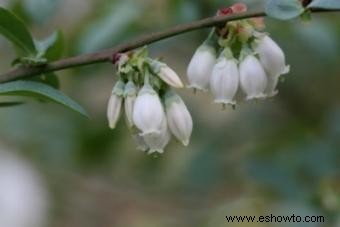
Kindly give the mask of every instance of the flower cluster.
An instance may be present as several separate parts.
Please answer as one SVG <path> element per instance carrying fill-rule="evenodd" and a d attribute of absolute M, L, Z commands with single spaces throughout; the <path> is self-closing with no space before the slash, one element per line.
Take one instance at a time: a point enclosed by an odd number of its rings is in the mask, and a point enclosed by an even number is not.
<path fill-rule="evenodd" d="M 210 90 L 214 97 L 214 101 L 221 104 L 234 106 L 242 100 L 262 99 L 274 96 L 279 92 L 276 89 L 280 76 L 289 73 L 289 66 L 286 65 L 285 56 L 282 50 L 267 34 L 263 32 L 264 26 L 263 18 L 255 18 L 231 22 L 224 25 L 213 29 L 206 41 L 197 49 L 188 67 L 187 72 L 189 83 L 189 87 L 205 91 Z M 225 8 L 218 11 L 217 16 L 244 12 L 248 10 L 244 4 L 236 4 L 231 7 Z"/>
<path fill-rule="evenodd" d="M 187 72 L 189 87 L 205 91 L 210 90 L 214 97 L 214 101 L 224 106 L 229 105 L 234 106 L 243 100 L 263 99 L 274 96 L 278 93 L 277 86 L 281 76 L 288 73 L 290 69 L 286 64 L 285 55 L 280 47 L 264 31 L 264 23 L 263 18 L 254 18 L 230 22 L 214 28 L 207 39 L 196 51 L 188 67 Z M 127 124 L 137 145 L 137 149 L 152 153 L 163 153 L 172 136 L 186 146 L 188 146 L 193 127 L 192 117 L 180 96 L 172 88 L 182 88 L 183 84 L 177 74 L 169 67 L 158 59 L 149 58 L 145 47 L 136 51 L 122 54 L 115 54 L 114 59 L 117 70 L 118 81 L 113 88 L 108 105 L 107 115 L 110 127 L 114 129 L 124 108 Z M 247 12 L 247 7 L 243 4 L 236 4 L 230 7 L 219 10 L 217 16 Z"/>
<path fill-rule="evenodd" d="M 187 147 L 192 132 L 193 124 L 191 116 L 186 106 L 181 98 L 172 88 L 182 88 L 183 84 L 177 74 L 169 67 L 164 63 L 156 59 L 149 58 L 146 49 L 144 48 L 131 53 L 115 55 L 115 62 L 117 69 L 118 81 L 113 88 L 111 96 L 109 100 L 107 114 L 110 128 L 114 129 L 122 111 L 124 108 L 127 124 L 137 145 L 137 149 L 148 152 L 150 154 L 157 152 L 162 153 L 172 137 L 173 136 Z"/>

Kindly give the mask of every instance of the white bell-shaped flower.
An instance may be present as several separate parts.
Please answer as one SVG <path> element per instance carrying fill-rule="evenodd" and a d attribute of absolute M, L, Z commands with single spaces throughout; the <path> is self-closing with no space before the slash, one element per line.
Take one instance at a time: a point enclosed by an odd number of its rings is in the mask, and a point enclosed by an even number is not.
<path fill-rule="evenodd" d="M 171 137 L 171 135 L 168 128 L 167 121 L 166 117 L 164 116 L 162 123 L 161 130 L 160 128 L 160 133 L 154 133 L 148 134 L 144 136 L 143 137 L 144 140 L 149 149 L 148 153 L 150 154 L 155 153 L 160 153 L 160 154 L 164 152 L 164 149 L 169 142 Z"/>
<path fill-rule="evenodd" d="M 239 85 L 239 72 L 236 60 L 234 58 L 228 59 L 223 56 L 218 59 L 218 63 L 214 66 L 211 77 L 210 82 L 211 91 L 215 99 L 215 103 L 218 103 L 234 105 L 237 103 L 234 98 L 237 92 Z"/>
<path fill-rule="evenodd" d="M 269 97 L 275 96 L 278 92 L 276 89 L 278 83 L 281 75 L 289 73 L 290 67 L 286 63 L 285 54 L 275 41 L 272 40 L 268 35 L 260 34 L 258 38 L 256 49 L 259 55 L 261 63 L 265 69 L 267 73 L 268 78 L 268 82 L 267 87 L 264 93 Z"/>
<path fill-rule="evenodd" d="M 175 93 L 172 91 L 168 91 L 165 95 L 165 104 L 166 114 L 168 125 L 172 134 L 180 141 L 186 146 L 189 144 L 190 139 L 193 127 L 193 123 L 191 115 L 183 101 L 180 97 L 180 96 Z"/>
<path fill-rule="evenodd" d="M 149 60 L 150 64 L 153 70 L 164 82 L 173 87 L 178 88 L 182 88 L 183 86 L 183 84 L 181 80 L 175 71 L 169 67 L 169 66 L 164 63 L 151 59 Z"/>
<path fill-rule="evenodd" d="M 257 44 L 256 51 L 259 55 L 259 58 L 261 63 L 266 71 L 269 75 L 273 75 L 275 76 L 285 74 L 289 72 L 289 66 L 286 65 L 286 61 L 284 52 L 282 50 L 275 41 L 273 41 L 268 35 L 264 35 L 259 38 L 259 40 Z"/>
<path fill-rule="evenodd" d="M 216 53 L 215 48 L 206 44 L 202 44 L 196 51 L 193 57 L 192 58 L 187 70 L 187 74 L 189 83 L 189 87 L 196 89 L 202 90 L 206 91 L 208 89 L 209 85 L 210 78 L 212 70 L 216 62 Z"/>
<path fill-rule="evenodd" d="M 265 71 L 263 67 L 259 61 L 254 55 L 250 54 L 245 57 L 243 61 L 241 61 L 239 70 L 240 74 L 240 84 L 243 91 L 247 96 L 246 99 L 248 100 L 262 98 L 267 97 L 264 93 L 267 86 L 267 76 Z"/>
<path fill-rule="evenodd" d="M 150 85 L 146 83 L 143 87 L 139 92 L 133 108 L 133 119 L 134 125 L 143 133 L 140 135 L 145 135 L 151 133 L 160 133 L 160 129 L 162 124 L 162 122 L 164 115 L 164 110 L 158 95 L 154 89 Z"/>
<path fill-rule="evenodd" d="M 136 98 L 137 98 L 137 89 L 135 85 L 132 81 L 129 81 L 125 86 L 124 95 L 125 99 L 124 102 L 124 106 L 127 124 L 131 129 L 134 125 L 133 120 L 133 110 Z"/>
<path fill-rule="evenodd" d="M 125 83 L 121 81 L 118 81 L 115 85 L 112 91 L 108 104 L 107 112 L 107 116 L 110 128 L 113 129 L 115 128 L 117 123 L 120 116 L 122 103 L 123 99 Z"/>

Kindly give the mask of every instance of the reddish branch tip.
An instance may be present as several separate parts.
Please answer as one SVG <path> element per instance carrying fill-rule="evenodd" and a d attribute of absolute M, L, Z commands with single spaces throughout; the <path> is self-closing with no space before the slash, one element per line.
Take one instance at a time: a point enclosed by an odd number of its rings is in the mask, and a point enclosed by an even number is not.
<path fill-rule="evenodd" d="M 226 7 L 222 8 L 217 11 L 217 16 L 223 16 L 235 14 L 238 14 L 247 12 L 247 5 L 246 5 L 242 3 L 236 3 L 230 7 Z M 218 35 L 224 37 L 225 39 L 228 35 L 228 33 L 225 28 L 225 25 L 220 25 L 222 26 L 218 26 L 216 31 Z"/>
<path fill-rule="evenodd" d="M 237 3 L 231 6 L 232 12 L 236 14 L 240 13 L 244 13 L 247 12 L 248 8 L 247 10 L 247 5 L 246 5 L 242 3 Z"/>
<path fill-rule="evenodd" d="M 237 3 L 229 7 L 224 7 L 218 10 L 217 12 L 217 16 L 224 16 L 232 14 L 244 13 L 247 12 L 247 6 L 245 4 L 241 3 Z"/>
<path fill-rule="evenodd" d="M 112 56 L 112 63 L 115 64 L 119 61 L 122 55 L 121 53 L 114 53 Z"/>
<path fill-rule="evenodd" d="M 231 7 L 226 7 L 219 9 L 217 12 L 217 16 L 225 16 L 233 13 L 233 9 L 232 11 Z"/>

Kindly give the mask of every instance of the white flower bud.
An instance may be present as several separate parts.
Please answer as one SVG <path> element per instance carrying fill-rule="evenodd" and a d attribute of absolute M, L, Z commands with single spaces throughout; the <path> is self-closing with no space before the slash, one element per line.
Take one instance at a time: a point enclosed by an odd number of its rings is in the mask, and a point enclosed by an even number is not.
<path fill-rule="evenodd" d="M 218 103 L 234 105 L 237 103 L 234 99 L 237 92 L 239 85 L 239 73 L 237 64 L 235 59 L 228 59 L 225 57 L 221 57 L 213 68 L 212 75 L 210 80 L 210 84 L 211 90 L 215 98 L 215 103 Z"/>
<path fill-rule="evenodd" d="M 109 122 L 109 127 L 112 129 L 114 129 L 120 116 L 122 101 L 123 101 L 124 89 L 125 85 L 122 81 L 118 81 L 115 85 L 112 91 L 112 93 L 108 103 L 107 113 L 107 117 Z"/>
<path fill-rule="evenodd" d="M 209 84 L 211 73 L 216 61 L 216 52 L 214 48 L 205 44 L 202 44 L 196 51 L 193 57 L 192 58 L 187 70 L 187 74 L 189 83 L 189 87 L 201 90 L 207 90 L 209 86 Z"/>
<path fill-rule="evenodd" d="M 171 135 L 168 128 L 167 121 L 166 117 L 164 116 L 162 123 L 161 130 L 160 128 L 160 133 L 153 133 L 145 135 L 143 138 L 145 142 L 149 148 L 149 152 L 148 153 L 150 154 L 158 152 L 159 153 L 163 153 L 164 151 L 164 149 L 169 142 L 171 137 Z"/>
<path fill-rule="evenodd" d="M 172 134 L 180 141 L 186 146 L 189 144 L 190 139 L 193 127 L 193 123 L 192 118 L 186 106 L 182 100 L 178 95 L 171 91 L 168 91 L 165 96 L 165 104 L 166 114 L 168 125 Z"/>
<path fill-rule="evenodd" d="M 267 78 L 266 73 L 259 61 L 254 55 L 249 55 L 245 57 L 245 58 L 240 64 L 240 84 L 242 89 L 247 96 L 246 99 L 248 100 L 267 97 L 264 93 L 265 90 L 267 86 Z"/>
<path fill-rule="evenodd" d="M 134 126 L 133 119 L 133 110 L 135 101 L 137 97 L 137 89 L 135 85 L 132 81 L 129 81 L 125 86 L 124 95 L 125 99 L 124 103 L 126 119 L 129 127 L 131 128 Z"/>
<path fill-rule="evenodd" d="M 164 115 L 164 110 L 158 95 L 154 89 L 148 84 L 145 84 L 138 94 L 133 110 L 133 121 L 135 125 L 142 133 L 144 135 L 151 133 L 159 133 Z"/>
<path fill-rule="evenodd" d="M 289 72 L 289 66 L 286 65 L 286 62 L 284 53 L 280 47 L 267 35 L 263 35 L 265 36 L 259 38 L 259 41 L 256 50 L 259 55 L 260 61 L 264 68 L 270 76 L 271 75 L 276 75 L 274 76 L 285 74 Z"/>
<path fill-rule="evenodd" d="M 181 80 L 175 71 L 165 64 L 155 60 L 150 60 L 152 69 L 164 82 L 173 87 L 178 88 L 182 88 L 183 86 L 183 84 Z"/>

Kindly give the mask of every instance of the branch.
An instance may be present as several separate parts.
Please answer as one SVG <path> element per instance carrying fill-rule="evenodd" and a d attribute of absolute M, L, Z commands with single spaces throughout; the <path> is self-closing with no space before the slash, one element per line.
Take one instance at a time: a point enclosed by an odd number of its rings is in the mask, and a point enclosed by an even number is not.
<path fill-rule="evenodd" d="M 21 66 L 1 75 L 0 76 L 0 83 L 6 82 L 19 79 L 54 71 L 80 66 L 112 61 L 112 56 L 116 53 L 124 52 L 138 48 L 151 43 L 191 31 L 214 26 L 231 21 L 256 17 L 262 17 L 267 15 L 262 11 L 249 11 L 249 12 L 241 14 L 222 16 L 217 16 L 175 26 L 166 30 L 145 35 L 129 42 L 124 43 L 110 49 L 103 50 L 98 52 L 71 57 L 52 62 L 43 66 L 29 67 Z M 332 10 L 312 9 L 313 13 L 322 12 L 329 12 L 340 11 L 340 10 Z"/>

